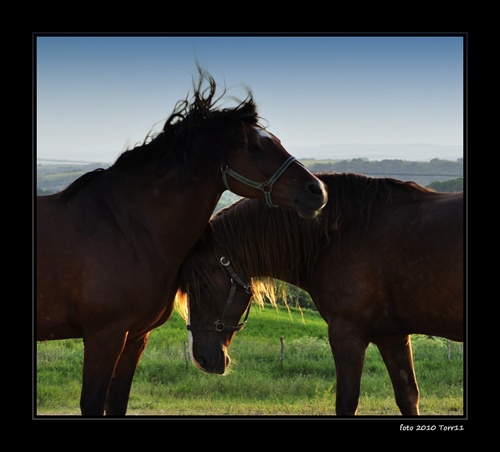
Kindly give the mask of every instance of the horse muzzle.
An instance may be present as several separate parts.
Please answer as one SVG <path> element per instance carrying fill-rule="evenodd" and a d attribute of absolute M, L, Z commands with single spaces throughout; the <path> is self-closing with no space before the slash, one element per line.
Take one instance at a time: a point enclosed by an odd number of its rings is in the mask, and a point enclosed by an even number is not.
<path fill-rule="evenodd" d="M 325 186 L 325 184 L 319 180 L 308 183 L 304 190 L 300 190 L 295 197 L 294 202 L 294 206 L 299 216 L 306 219 L 312 219 L 319 215 L 322 209 L 324 208 L 328 201 L 328 193 Z"/>
<path fill-rule="evenodd" d="M 218 351 L 207 353 L 202 352 L 193 354 L 192 359 L 196 367 L 206 373 L 222 375 L 225 373 L 231 362 L 231 358 L 230 357 L 225 349 L 219 349 Z"/>

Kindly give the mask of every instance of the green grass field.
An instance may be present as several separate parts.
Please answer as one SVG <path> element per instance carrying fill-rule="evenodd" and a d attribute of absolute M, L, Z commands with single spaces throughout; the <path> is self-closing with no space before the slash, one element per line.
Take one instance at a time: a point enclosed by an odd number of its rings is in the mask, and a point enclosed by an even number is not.
<path fill-rule="evenodd" d="M 327 326 L 316 311 L 304 310 L 303 318 L 297 309 L 291 308 L 290 314 L 284 307 L 278 313 L 272 307 L 260 308 L 254 305 L 247 327 L 236 335 L 230 348 L 232 363 L 230 372 L 224 376 L 204 374 L 185 358 L 187 337 L 185 323 L 177 313 L 163 326 L 153 331 L 148 345 L 137 370 L 131 392 L 128 415 L 169 416 L 230 416 L 234 415 L 285 416 L 330 416 L 335 414 L 335 368 L 327 337 Z M 445 415 L 464 416 L 464 360 L 462 343 L 449 342 L 444 339 L 415 335 L 412 340 L 417 378 L 421 394 L 420 411 L 423 416 Z M 66 340 L 36 343 L 36 373 L 33 402 L 35 415 L 79 415 L 83 347 L 81 340 Z M 374 416 L 399 415 L 389 377 L 376 347 L 370 344 L 367 352 L 363 375 L 358 415 Z M 284 338 L 283 360 L 280 337 Z"/>

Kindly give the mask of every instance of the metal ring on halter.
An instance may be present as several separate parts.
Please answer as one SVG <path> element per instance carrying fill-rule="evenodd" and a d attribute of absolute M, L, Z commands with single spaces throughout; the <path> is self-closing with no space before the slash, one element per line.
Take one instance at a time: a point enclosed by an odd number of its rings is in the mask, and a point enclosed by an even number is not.
<path fill-rule="evenodd" d="M 229 274 L 231 281 L 237 284 L 243 288 L 248 294 L 252 294 L 251 286 L 250 284 L 246 284 L 242 279 L 236 272 L 232 266 L 231 265 L 230 261 L 227 257 L 223 256 L 219 259 L 219 261 Z"/>

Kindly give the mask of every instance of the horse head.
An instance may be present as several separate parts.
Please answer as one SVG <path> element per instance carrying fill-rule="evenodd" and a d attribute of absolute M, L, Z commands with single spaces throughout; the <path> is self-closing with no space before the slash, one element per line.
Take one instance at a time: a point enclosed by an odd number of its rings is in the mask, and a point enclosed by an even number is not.
<path fill-rule="evenodd" d="M 327 203 L 327 192 L 322 181 L 315 176 L 285 150 L 278 138 L 260 125 L 256 106 L 250 90 L 245 99 L 232 108 L 218 108 L 217 104 L 225 93 L 225 89 L 220 96 L 216 96 L 217 86 L 213 78 L 203 70 L 199 69 L 200 73 L 198 84 L 194 86 L 193 100 L 179 103 L 170 117 L 166 122 L 162 134 L 169 145 L 169 151 L 176 161 L 182 163 L 192 175 L 200 174 L 218 180 L 220 191 L 229 190 L 242 197 L 259 199 L 274 207 L 280 206 L 295 209 L 303 218 L 314 218 Z"/>
<path fill-rule="evenodd" d="M 221 256 L 216 259 L 214 253 L 212 229 L 208 226 L 203 235 L 185 261 L 181 270 L 181 277 L 180 288 L 177 294 L 178 307 L 187 321 L 187 328 L 189 332 L 189 340 L 192 362 L 200 369 L 208 373 L 224 374 L 230 364 L 231 360 L 228 354 L 228 348 L 236 332 L 243 329 L 247 321 L 252 299 L 252 290 L 251 283 L 239 275 L 227 257 Z"/>

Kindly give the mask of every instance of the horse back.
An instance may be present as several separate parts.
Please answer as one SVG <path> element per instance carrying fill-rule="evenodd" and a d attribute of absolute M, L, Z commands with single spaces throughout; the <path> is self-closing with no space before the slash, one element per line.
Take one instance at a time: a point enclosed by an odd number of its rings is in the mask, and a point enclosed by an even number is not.
<path fill-rule="evenodd" d="M 413 332 L 439 336 L 463 342 L 464 324 L 464 217 L 463 193 L 450 195 L 437 195 L 421 205 L 417 217 L 408 222 L 408 231 L 401 237 L 407 239 L 408 245 L 401 244 L 406 258 L 400 263 L 402 270 L 399 274 L 402 288 L 397 304 L 397 312 L 403 323 L 414 329 Z"/>
<path fill-rule="evenodd" d="M 429 334 L 463 341 L 464 273 L 464 259 L 463 194 L 442 194 L 430 193 L 421 200 L 389 205 L 373 213 L 368 224 L 352 225 L 341 232 L 318 261 L 317 276 L 313 289 L 313 296 L 323 317 L 329 322 L 336 318 L 343 318 L 356 325 L 372 336 L 387 334 Z"/>

